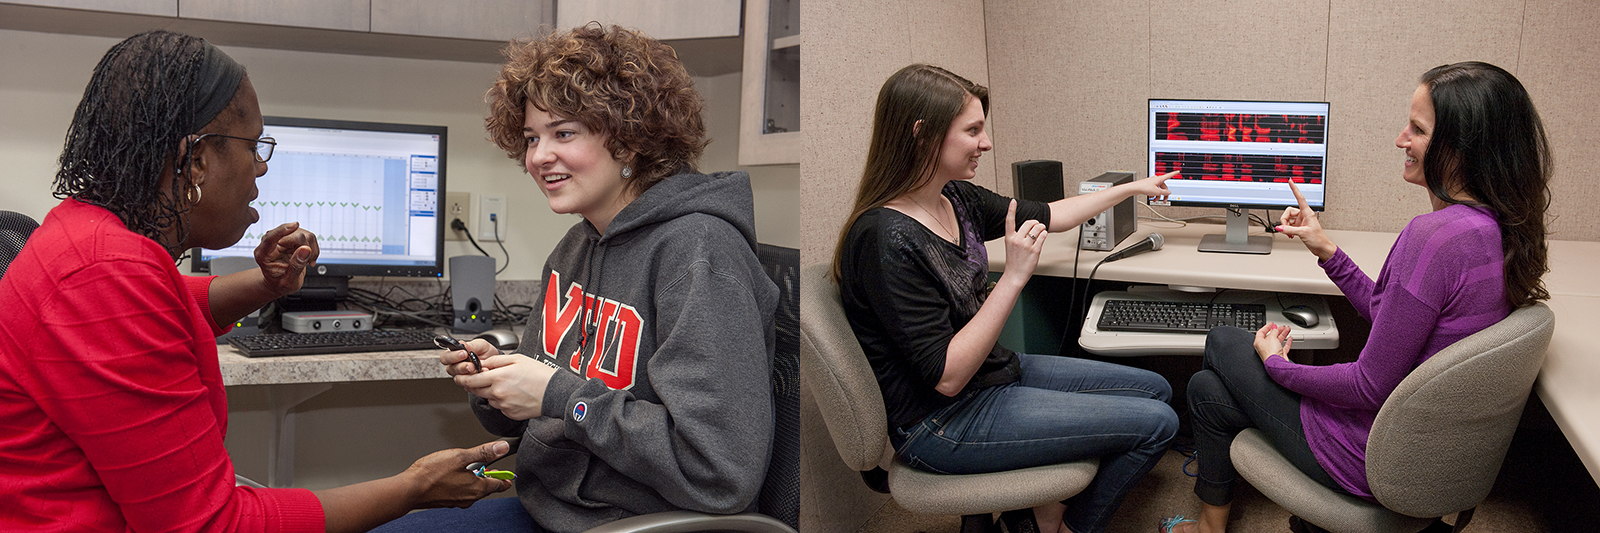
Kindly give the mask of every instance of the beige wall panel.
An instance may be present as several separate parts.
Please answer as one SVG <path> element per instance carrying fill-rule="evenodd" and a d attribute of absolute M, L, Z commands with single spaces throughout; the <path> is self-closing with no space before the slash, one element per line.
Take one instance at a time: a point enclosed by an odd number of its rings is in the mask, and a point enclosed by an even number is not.
<path fill-rule="evenodd" d="M 1150 95 L 1163 98 L 1321 100 L 1325 84 L 1328 35 L 1328 6 L 1326 1 L 1289 1 L 1257 0 L 1246 2 L 1222 0 L 1195 1 L 1163 0 L 1151 5 L 1150 44 Z"/>
<path fill-rule="evenodd" d="M 909 55 L 905 63 L 925 63 L 941 67 L 981 85 L 989 86 L 991 78 L 986 51 L 984 4 L 981 0 L 905 0 L 904 16 L 909 30 L 907 37 Z M 996 188 L 998 164 L 992 152 L 981 159 L 973 183 L 992 189 Z M 991 123 L 987 128 L 992 142 L 999 143 L 996 128 Z M 887 76 L 876 81 L 881 85 Z"/>
<path fill-rule="evenodd" d="M 1520 63 L 1514 72 L 1529 91 L 1546 128 L 1555 161 L 1555 173 L 1550 186 L 1554 197 L 1551 212 L 1556 217 L 1550 227 L 1552 239 L 1600 241 L 1600 221 L 1591 215 L 1592 207 L 1600 197 L 1600 179 L 1591 168 L 1590 162 L 1600 161 L 1600 124 L 1592 119 L 1595 102 L 1600 101 L 1600 11 L 1600 4 L 1589 0 L 1558 0 L 1529 3 L 1523 32 Z"/>
<path fill-rule="evenodd" d="M 1324 101 L 1327 82 L 1328 1 L 1291 1 L 1255 0 L 1243 2 L 1224 0 L 1185 1 L 1179 0 L 1155 0 L 1150 7 L 1148 77 L 1148 98 L 1251 99 L 1307 101 Z M 1138 152 L 1132 168 L 1140 177 L 1146 174 L 1145 116 L 1147 103 L 1140 99 L 1137 110 L 1125 117 L 1138 132 L 1134 142 Z M 1220 210 L 1193 208 L 1161 208 L 1163 214 L 1176 217 L 1222 214 Z"/>
<path fill-rule="evenodd" d="M 1493 63 L 1515 73 L 1523 13 L 1522 0 L 1481 0 L 1470 4 L 1443 2 L 1430 4 L 1375 2 L 1337 2 L 1331 7 L 1327 96 L 1331 104 L 1328 182 L 1328 210 L 1322 218 L 1325 228 L 1398 232 L 1413 217 L 1429 210 L 1426 191 L 1402 182 L 1403 154 L 1392 144 L 1407 120 L 1410 97 L 1421 74 L 1433 66 L 1472 59 Z"/>
<path fill-rule="evenodd" d="M 997 131 L 995 154 L 999 182 L 997 190 L 1006 195 L 1014 194 L 1010 164 L 1020 160 L 1046 159 L 1063 161 L 1064 192 L 1070 196 L 1076 194 L 1078 183 L 1111 169 L 1143 172 L 1143 120 L 1148 88 L 1150 10 L 1146 5 L 1084 1 L 1063 2 L 1029 1 L 1025 2 L 990 2 L 986 7 L 991 83 L 992 124 Z"/>
<path fill-rule="evenodd" d="M 839 230 L 848 214 L 865 157 L 877 91 L 890 74 L 913 62 L 933 63 L 986 83 L 987 79 L 981 0 L 906 0 L 879 2 L 853 2 L 842 0 L 820 0 L 802 4 L 802 46 L 806 51 L 801 68 L 801 130 L 806 132 L 801 167 L 801 191 L 802 263 L 830 262 Z M 992 164 L 980 168 L 978 183 L 993 186 L 994 170 Z"/>

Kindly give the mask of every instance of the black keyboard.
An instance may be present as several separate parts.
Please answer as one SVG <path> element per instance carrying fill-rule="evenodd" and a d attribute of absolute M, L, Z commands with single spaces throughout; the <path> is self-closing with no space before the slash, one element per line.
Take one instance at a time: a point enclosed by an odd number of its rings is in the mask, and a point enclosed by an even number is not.
<path fill-rule="evenodd" d="M 387 351 L 400 351 L 439 348 L 432 341 L 434 334 L 428 330 L 367 330 L 334 332 L 262 334 L 232 337 L 228 340 L 239 352 L 248 357 Z"/>
<path fill-rule="evenodd" d="M 1215 326 L 1236 326 L 1253 332 L 1266 324 L 1265 305 L 1134 300 L 1107 300 L 1096 326 L 1100 331 L 1123 331 L 1169 333 L 1205 333 Z"/>

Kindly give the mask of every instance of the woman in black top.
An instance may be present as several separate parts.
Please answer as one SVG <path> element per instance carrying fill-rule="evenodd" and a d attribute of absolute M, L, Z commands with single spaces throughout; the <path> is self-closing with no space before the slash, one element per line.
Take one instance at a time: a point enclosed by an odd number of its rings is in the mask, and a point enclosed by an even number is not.
<path fill-rule="evenodd" d="M 1047 232 L 1069 230 L 1131 195 L 1166 196 L 1166 174 L 1050 203 L 1011 200 L 970 183 L 982 154 L 992 148 L 986 135 L 987 89 L 937 67 L 913 64 L 892 75 L 879 92 L 871 144 L 854 209 L 845 226 L 834 262 L 846 314 L 872 365 L 885 398 L 892 441 L 900 457 L 913 467 L 932 472 L 962 474 L 1003 471 L 1099 457 L 1099 474 L 1086 490 L 1065 502 L 1003 513 L 1001 518 L 1013 530 L 1100 532 L 1128 490 L 1156 463 L 1177 427 L 1177 417 L 1168 404 L 1170 385 L 1158 374 L 1120 365 L 1064 357 L 1018 354 L 996 344 L 1004 322 L 1034 269 Z M 1007 258 L 1004 274 L 993 287 L 986 281 L 989 263 L 984 240 L 1005 237 Z"/>

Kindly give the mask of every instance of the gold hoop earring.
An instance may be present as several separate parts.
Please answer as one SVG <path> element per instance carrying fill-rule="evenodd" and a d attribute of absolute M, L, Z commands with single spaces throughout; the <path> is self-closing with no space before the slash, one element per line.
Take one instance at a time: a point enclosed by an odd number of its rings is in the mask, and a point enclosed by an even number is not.
<path fill-rule="evenodd" d="M 621 171 L 621 178 L 627 179 L 631 178 L 633 172 L 630 167 L 624 166 Z"/>
<path fill-rule="evenodd" d="M 190 191 L 186 193 L 186 198 L 189 202 L 191 206 L 199 203 L 203 197 L 203 192 L 198 185 L 194 185 Z"/>

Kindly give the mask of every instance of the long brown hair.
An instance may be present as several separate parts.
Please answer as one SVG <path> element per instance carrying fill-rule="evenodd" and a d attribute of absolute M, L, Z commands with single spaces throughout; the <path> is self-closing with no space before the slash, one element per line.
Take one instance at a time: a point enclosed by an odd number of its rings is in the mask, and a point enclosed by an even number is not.
<path fill-rule="evenodd" d="M 853 209 L 840 231 L 833 262 L 832 276 L 835 282 L 840 282 L 845 240 L 852 226 L 861 215 L 927 183 L 933 176 L 940 149 L 951 124 L 966 104 L 969 97 L 978 99 L 986 116 L 988 109 L 988 89 L 939 67 L 923 64 L 914 64 L 903 68 L 888 78 L 878 93 L 874 117 L 874 125 L 862 178 L 858 187 Z"/>
<path fill-rule="evenodd" d="M 1548 184 L 1552 169 L 1552 158 L 1541 121 L 1526 90 L 1514 76 L 1497 66 L 1480 62 L 1465 62 L 1439 66 L 1422 75 L 1420 82 L 1427 86 L 1435 112 L 1435 126 L 1423 163 L 1425 181 L 1432 194 L 1447 204 L 1470 203 L 1487 207 L 1495 213 L 1502 237 L 1506 299 L 1515 308 L 1550 298 L 1540 278 L 1548 269 L 1545 219 L 1552 198 Z M 1476 202 L 1466 202 L 1452 198 L 1448 191 L 1454 186 L 1470 195 Z"/>

